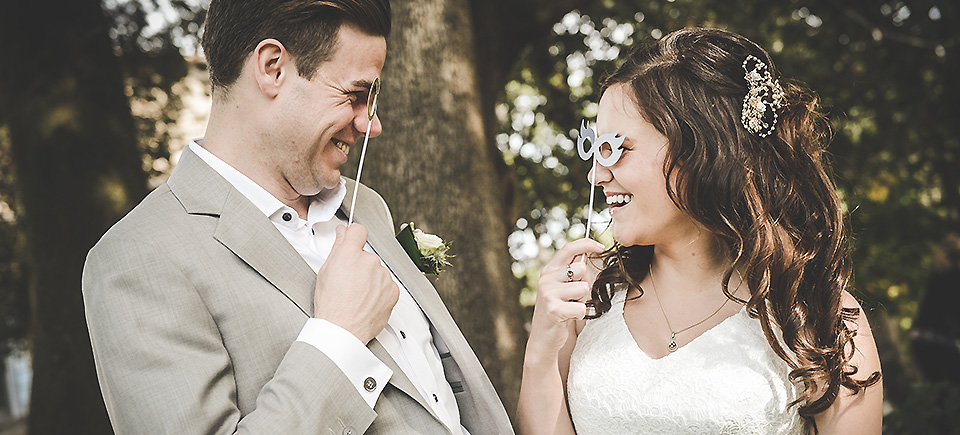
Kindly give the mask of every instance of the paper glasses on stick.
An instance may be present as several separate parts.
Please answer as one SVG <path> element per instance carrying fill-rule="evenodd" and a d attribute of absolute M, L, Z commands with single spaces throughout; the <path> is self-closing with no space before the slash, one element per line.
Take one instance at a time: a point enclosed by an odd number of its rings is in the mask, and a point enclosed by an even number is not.
<path fill-rule="evenodd" d="M 368 93 L 367 104 L 367 112 L 368 122 L 360 157 L 353 195 L 348 222 L 348 226 L 352 225 L 357 195 L 368 143 L 370 136 L 370 130 L 373 123 L 372 120 L 375 117 L 380 89 L 380 80 L 378 76 L 370 86 Z"/>
<path fill-rule="evenodd" d="M 590 195 L 587 213 L 586 237 L 589 238 L 592 224 L 592 214 L 596 183 L 596 173 L 594 169 L 597 163 L 607 167 L 614 165 L 623 154 L 622 144 L 625 137 L 617 136 L 617 132 L 601 134 L 598 138 L 595 129 L 584 119 L 581 124 L 576 144 L 579 157 L 585 161 L 594 160 L 591 166 Z"/>

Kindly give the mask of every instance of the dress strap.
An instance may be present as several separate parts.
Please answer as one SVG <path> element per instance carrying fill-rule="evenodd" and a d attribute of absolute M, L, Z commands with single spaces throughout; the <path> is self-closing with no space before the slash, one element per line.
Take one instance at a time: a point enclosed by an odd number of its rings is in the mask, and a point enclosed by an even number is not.
<path fill-rule="evenodd" d="M 615 310 L 614 309 L 622 311 L 626 298 L 627 292 L 625 286 L 617 285 L 611 298 L 611 310 Z"/>

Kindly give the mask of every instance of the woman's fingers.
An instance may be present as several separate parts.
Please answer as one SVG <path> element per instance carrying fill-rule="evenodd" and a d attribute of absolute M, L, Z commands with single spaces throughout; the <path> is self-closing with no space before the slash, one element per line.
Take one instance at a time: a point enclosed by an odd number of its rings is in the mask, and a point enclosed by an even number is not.
<path fill-rule="evenodd" d="M 566 266 L 566 267 L 562 272 L 562 279 L 567 282 L 578 281 L 592 282 L 597 274 L 591 273 L 591 266 L 584 262 L 576 261 Z"/>
<path fill-rule="evenodd" d="M 598 242 L 591 239 L 584 238 L 568 243 L 561 248 L 546 267 L 553 269 L 562 268 L 574 262 L 576 257 L 587 253 L 599 253 L 604 251 L 604 246 Z"/>
<path fill-rule="evenodd" d="M 542 270 L 540 279 L 534 316 L 533 328 L 538 332 L 551 331 L 573 319 L 583 319 L 588 311 L 585 302 L 590 299 L 590 290 L 594 275 L 589 270 L 591 266 L 582 261 L 575 261 L 578 257 L 593 253 L 598 253 L 604 250 L 604 245 L 590 239 L 581 239 L 566 244 Z"/>
<path fill-rule="evenodd" d="M 590 298 L 590 287 L 589 283 L 577 281 L 557 285 L 550 289 L 548 295 L 550 298 L 562 301 L 584 301 Z"/>
<path fill-rule="evenodd" d="M 538 307 L 542 307 L 547 315 L 556 322 L 560 322 L 574 318 L 583 318 L 586 311 L 585 302 L 590 299 L 590 286 L 587 282 L 573 281 L 575 282 L 555 283 L 541 287 L 538 293 L 538 299 L 537 303 Z"/>
<path fill-rule="evenodd" d="M 568 301 L 556 305 L 553 310 L 551 310 L 550 315 L 559 321 L 577 320 L 582 319 L 586 316 L 587 308 L 585 302 L 575 301 Z"/>

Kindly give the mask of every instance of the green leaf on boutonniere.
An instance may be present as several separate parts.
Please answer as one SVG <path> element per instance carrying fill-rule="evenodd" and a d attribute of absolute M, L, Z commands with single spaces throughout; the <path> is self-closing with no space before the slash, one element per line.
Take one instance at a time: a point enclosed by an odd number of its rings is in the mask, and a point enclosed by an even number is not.
<path fill-rule="evenodd" d="M 443 242 L 440 238 L 434 235 L 425 233 L 414 227 L 413 223 L 405 224 L 401 225 L 401 230 L 396 236 L 398 241 L 408 255 L 421 272 L 429 274 L 439 274 L 443 267 L 452 265 L 447 259 L 453 256 L 446 254 L 449 248 L 448 244 Z"/>
<path fill-rule="evenodd" d="M 422 271 L 424 270 L 424 262 L 416 243 L 412 229 L 412 226 L 406 224 L 402 226 L 400 231 L 396 237 L 399 243 L 407 254 L 418 268 Z"/>

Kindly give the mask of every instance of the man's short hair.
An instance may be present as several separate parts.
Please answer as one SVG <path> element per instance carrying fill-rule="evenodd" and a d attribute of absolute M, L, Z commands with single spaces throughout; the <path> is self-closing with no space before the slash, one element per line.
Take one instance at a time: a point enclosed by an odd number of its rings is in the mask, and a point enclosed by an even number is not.
<path fill-rule="evenodd" d="M 337 47 L 339 27 L 346 21 L 373 35 L 386 37 L 390 33 L 391 27 L 389 0 L 212 0 L 209 6 L 201 42 L 208 63 L 210 78 L 213 88 L 225 90 L 238 79 L 244 62 L 261 41 L 270 38 L 280 41 L 292 56 L 299 75 L 311 80 L 322 62 L 329 60 Z"/>

